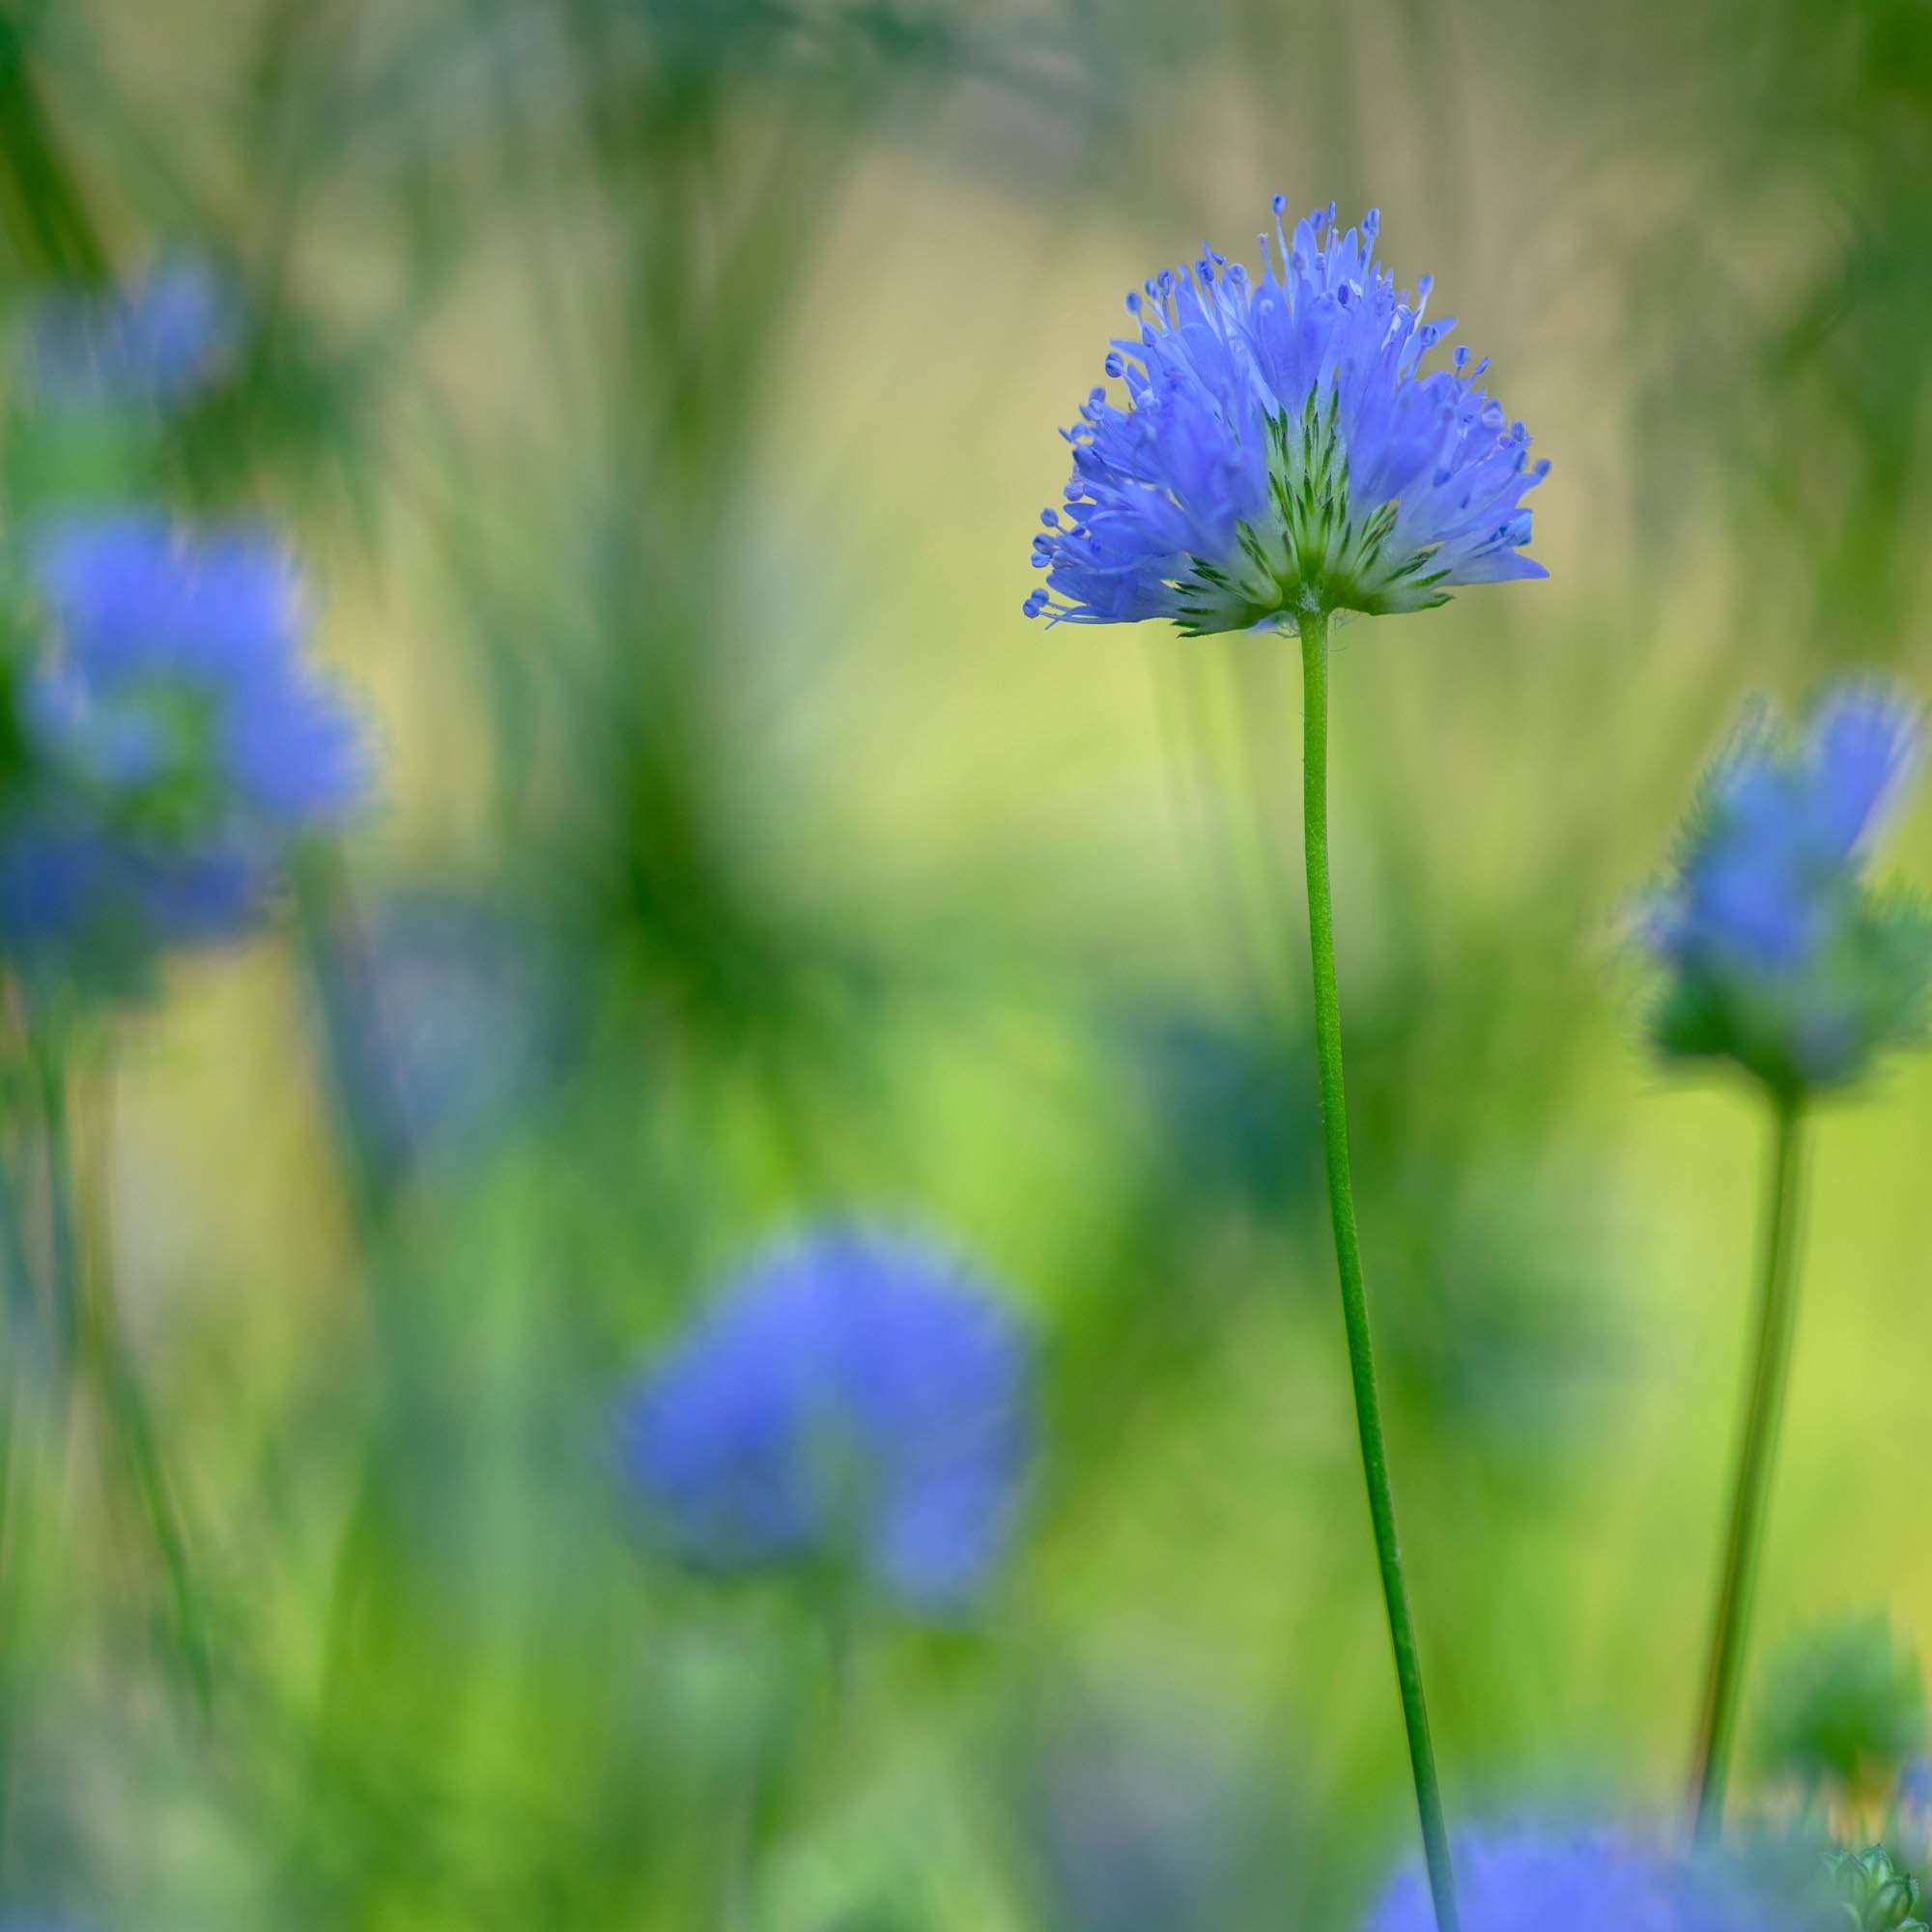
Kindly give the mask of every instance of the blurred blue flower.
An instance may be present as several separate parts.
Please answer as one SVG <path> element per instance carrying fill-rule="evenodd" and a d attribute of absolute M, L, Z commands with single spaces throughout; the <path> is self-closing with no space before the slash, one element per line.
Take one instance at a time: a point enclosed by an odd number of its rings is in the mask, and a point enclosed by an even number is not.
<path fill-rule="evenodd" d="M 24 764 L 0 830 L 0 935 L 15 952 L 54 952 L 89 943 L 120 947 L 221 938 L 246 928 L 292 836 L 340 818 L 360 796 L 367 781 L 362 747 L 351 714 L 304 662 L 300 589 L 286 553 L 264 532 L 240 527 L 198 538 L 153 513 L 120 513 L 69 520 L 45 530 L 34 551 L 34 576 L 46 620 L 46 647 L 20 673 L 14 696 Z"/>
<path fill-rule="evenodd" d="M 1655 1024 L 1660 1045 L 1673 1057 L 1730 1057 L 1782 1093 L 1827 1087 L 1858 1077 L 1877 1050 L 1917 1034 L 1932 967 L 1932 925 L 1915 902 L 1871 892 L 1864 879 L 1867 842 L 1917 763 L 1921 723 L 1918 707 L 1877 684 L 1854 681 L 1826 693 L 1802 731 L 1792 734 L 1762 709 L 1752 713 L 1708 781 L 1689 829 L 1675 876 L 1649 905 L 1644 937 L 1672 976 Z"/>
<path fill-rule="evenodd" d="M 852 1569 L 918 1608 L 958 1608 L 986 1581 L 1004 1552 L 1030 1450 L 1029 1349 L 1015 1319 L 954 1262 L 915 1239 L 838 1227 L 773 1252 L 751 1268 L 689 1329 L 626 1400 L 621 1449 L 627 1473 L 693 1559 L 709 1567 L 741 1571 L 803 1560 Z"/>
<path fill-rule="evenodd" d="M 1827 1915 L 1821 1872 L 1807 1860 L 1795 1882 L 1789 1868 L 1759 1879 L 1742 1861 L 1717 1857 L 1687 1859 L 1614 1833 L 1599 1831 L 1548 1834 L 1526 1831 L 1463 1833 L 1457 1840 L 1454 1856 L 1463 1932 L 1549 1932 L 1552 1927 L 1575 1926 L 1581 1932 L 1820 1932 L 1837 1920 Z M 1434 1932 L 1435 1921 L 1424 1874 L 1414 1865 L 1399 1873 L 1370 1915 L 1366 1932 Z"/>
<path fill-rule="evenodd" d="M 238 355 L 242 312 L 234 287 L 211 263 L 194 256 L 166 257 L 126 288 L 91 294 L 67 293 L 43 301 L 30 327 L 27 362 L 32 393 L 38 404 L 58 409 L 91 410 L 143 406 L 179 407 L 219 380 Z"/>
<path fill-rule="evenodd" d="M 1096 387 L 1066 436 L 1074 450 L 1065 510 L 1046 510 L 1033 554 L 1048 581 L 1026 600 L 1028 614 L 1094 624 L 1169 617 L 1190 635 L 1242 629 L 1309 612 L 1415 611 L 1442 603 L 1460 585 L 1547 575 L 1521 552 L 1530 539 L 1530 515 L 1520 501 L 1548 467 L 1527 463 L 1528 435 L 1477 384 L 1487 368 L 1459 347 L 1449 368 L 1421 368 L 1454 321 L 1423 322 L 1431 280 L 1411 298 L 1373 258 L 1380 217 L 1372 210 L 1358 231 L 1337 232 L 1332 205 L 1285 232 L 1278 195 L 1273 252 L 1264 235 L 1260 276 L 1208 248 L 1193 269 L 1163 272 L 1126 298 L 1139 334 L 1114 343 L 1105 370 L 1126 386 L 1124 409 Z"/>
<path fill-rule="evenodd" d="M 1011 1794 L 1016 1813 L 1039 1862 L 1042 1895 L 1037 1921 L 1062 1932 L 1203 1932 L 1231 1922 L 1266 1881 L 1264 1854 L 1286 1849 L 1292 1861 L 1298 1819 L 1278 1786 L 1227 1737 L 1207 1726 L 1197 1701 L 1145 1701 L 1145 1685 L 1131 1702 L 1118 1696 L 1060 1713 Z"/>
<path fill-rule="evenodd" d="M 582 1010 L 566 952 L 504 909 L 449 888 L 393 894 L 377 902 L 357 927 L 335 936 L 327 967 L 358 987 L 339 1047 L 341 1076 L 356 1081 L 376 1157 L 387 1167 L 456 1161 L 480 1153 L 530 1113 L 562 1076 L 579 1042 Z M 320 932 L 312 943 L 331 945 Z"/>

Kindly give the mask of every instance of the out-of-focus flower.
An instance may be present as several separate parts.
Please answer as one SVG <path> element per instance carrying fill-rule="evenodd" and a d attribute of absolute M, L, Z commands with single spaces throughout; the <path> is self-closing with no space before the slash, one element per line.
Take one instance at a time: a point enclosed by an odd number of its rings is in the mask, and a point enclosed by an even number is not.
<path fill-rule="evenodd" d="M 1796 1778 L 1808 1792 L 1831 1784 L 1842 1799 L 1884 1799 L 1893 1788 L 1907 1763 L 1926 1743 L 1928 1718 L 1918 1662 L 1910 1645 L 1899 1640 L 1883 1615 L 1850 1619 L 1805 1635 L 1774 1662 L 1763 1694 L 1759 1747 L 1768 1773 Z"/>
<path fill-rule="evenodd" d="M 1138 335 L 1115 342 L 1105 371 L 1125 384 L 1124 408 L 1094 388 L 1067 436 L 1075 461 L 1063 510 L 1047 509 L 1033 554 L 1048 582 L 1027 599 L 1027 613 L 1093 624 L 1167 617 L 1192 636 L 1296 620 L 1302 613 L 1411 611 L 1442 603 L 1459 586 L 1548 574 L 1523 553 L 1532 525 L 1521 499 L 1548 469 L 1527 461 L 1528 435 L 1478 384 L 1487 368 L 1459 347 L 1449 366 L 1424 371 L 1423 361 L 1455 325 L 1422 320 L 1432 286 L 1425 276 L 1411 298 L 1373 257 L 1380 216 L 1372 210 L 1359 230 L 1336 231 L 1333 205 L 1285 231 L 1276 196 L 1275 251 L 1264 235 L 1260 276 L 1208 248 L 1193 269 L 1162 272 L 1126 299 Z"/>
<path fill-rule="evenodd" d="M 1005 1549 L 1030 1448 L 1029 1350 L 1014 1318 L 957 1264 L 915 1239 L 838 1228 L 776 1251 L 750 1269 L 688 1330 L 628 1398 L 623 1418 L 623 1463 L 650 1507 L 697 1563 L 737 1571 L 804 1561 L 858 1574 L 918 1607 L 942 1610 L 963 1605 L 989 1577 Z"/>
<path fill-rule="evenodd" d="M 1919 709 L 1895 693 L 1870 683 L 1850 683 L 1825 694 L 1801 732 L 1789 732 L 1762 707 L 1752 713 L 1710 777 L 1685 838 L 1675 876 L 1648 908 L 1644 936 L 1671 977 L 1654 1022 L 1658 1045 L 1668 1056 L 1730 1058 L 1783 1094 L 1851 1082 L 1866 1070 L 1875 1053 L 1919 1033 L 1932 971 L 1932 919 L 1909 897 L 1873 892 L 1864 875 L 1869 840 L 1916 762 L 1920 734 Z"/>
<path fill-rule="evenodd" d="M 1727 1855 L 1687 1858 L 1610 1831 L 1549 1834 L 1523 1831 L 1465 1833 L 1457 1840 L 1454 1855 L 1463 1932 L 1550 1932 L 1550 1928 L 1574 1926 L 1580 1932 L 1823 1932 L 1835 1923 L 1814 1854 L 1772 1876 Z M 1431 1932 L 1435 1923 L 1424 1876 L 1418 1867 L 1400 1872 L 1371 1914 L 1366 1932 Z"/>
<path fill-rule="evenodd" d="M 360 980 L 365 997 L 354 1003 L 355 1027 L 341 1042 L 355 1064 L 350 1071 L 371 1099 L 367 1112 L 383 1144 L 371 1151 L 390 1166 L 461 1160 L 494 1145 L 559 1078 L 577 1042 L 581 1009 L 562 956 L 532 928 L 484 900 L 448 890 L 426 890 L 388 896 L 371 908 L 365 926 L 341 939 L 332 965 Z"/>
<path fill-rule="evenodd" d="M 182 254 L 161 259 L 142 278 L 120 289 L 92 294 L 63 294 L 41 304 L 29 333 L 27 364 L 31 398 L 38 407 L 87 411 L 148 406 L 178 408 L 221 379 L 235 361 L 242 329 L 242 308 L 233 286 L 210 262 Z"/>
<path fill-rule="evenodd" d="M 1279 1840 L 1289 1827 L 1278 1787 L 1260 1778 L 1227 1741 L 1203 1726 L 1198 1710 L 1117 1702 L 1090 1707 L 1054 1726 L 1013 1796 L 1045 1881 L 1039 1921 L 1061 1932 L 1162 1932 L 1228 1924 L 1258 1876 L 1260 1847 Z"/>
<path fill-rule="evenodd" d="M 1469 1833 L 1458 1839 L 1454 1851 L 1460 1908 L 1467 1932 L 1541 1932 L 1553 1922 L 1675 1931 L 1664 1869 L 1652 1855 L 1609 1834 L 1546 1837 L 1532 1834 L 1492 1836 Z M 1370 1917 L 1369 1932 L 1426 1932 L 1435 1921 L 1423 1873 L 1412 1867 L 1400 1872 Z"/>
<path fill-rule="evenodd" d="M 71 520 L 45 531 L 34 554 L 34 580 L 46 624 L 39 652 L 16 671 L 14 701 L 21 762 L 0 824 L 0 946 L 33 956 L 94 948 L 119 952 L 229 937 L 252 922 L 291 838 L 339 819 L 361 795 L 366 778 L 361 743 L 350 713 L 304 661 L 300 590 L 287 554 L 264 532 L 238 528 L 200 538 L 153 514 L 128 513 Z"/>
<path fill-rule="evenodd" d="M 1617 1833 L 1471 1832 L 1456 1839 L 1454 1863 L 1463 1932 L 1548 1932 L 1556 1925 L 1581 1932 L 1824 1932 L 1835 1922 L 1815 1855 L 1802 1855 L 1765 1872 L 1730 1855 L 1679 1855 Z M 1420 1868 L 1404 1868 L 1370 1914 L 1367 1932 L 1430 1932 L 1436 1920 Z"/>

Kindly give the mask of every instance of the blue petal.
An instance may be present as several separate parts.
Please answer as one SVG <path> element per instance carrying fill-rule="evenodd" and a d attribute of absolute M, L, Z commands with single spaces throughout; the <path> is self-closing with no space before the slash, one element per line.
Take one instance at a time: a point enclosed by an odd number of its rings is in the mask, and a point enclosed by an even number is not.
<path fill-rule="evenodd" d="M 722 1568 L 761 1567 L 810 1552 L 856 1560 L 885 1589 L 921 1607 L 945 1609 L 968 1600 L 999 1563 L 1027 1456 L 1027 1349 L 1011 1318 L 953 1263 L 920 1243 L 862 1230 L 832 1228 L 765 1258 L 702 1315 L 626 1400 L 623 1427 L 624 1463 L 641 1492 L 695 1559 Z"/>

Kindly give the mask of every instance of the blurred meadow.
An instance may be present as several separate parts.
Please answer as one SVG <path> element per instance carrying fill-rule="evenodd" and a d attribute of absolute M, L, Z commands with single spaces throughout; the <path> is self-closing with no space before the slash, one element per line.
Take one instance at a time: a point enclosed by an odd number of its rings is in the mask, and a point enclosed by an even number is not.
<path fill-rule="evenodd" d="M 1731 1461 L 1766 1127 L 1742 1082 L 1660 1066 L 1629 934 L 1704 767 L 1753 691 L 1795 708 L 1833 672 L 1875 666 L 1932 692 L 1932 11 L 1919 0 L 1639 0 L 1595 10 L 1461 0 L 0 0 L 1 539 L 12 549 L 49 504 L 143 497 L 186 516 L 269 519 L 301 561 L 315 647 L 371 747 L 363 808 L 302 850 L 262 930 L 170 959 L 76 1054 L 68 1105 L 98 1393 L 50 1418 L 14 1357 L 0 1557 L 0 1908 L 26 1926 L 840 1932 L 1349 1932 L 1411 1843 L 1413 1818 L 1355 1451 L 1323 1194 L 1299 875 L 1299 694 L 1280 639 L 1029 622 L 1027 551 L 1129 287 L 1208 241 L 1247 261 L 1269 202 L 1379 209 L 1400 278 L 1427 271 L 1554 471 L 1535 499 L 1540 582 L 1340 631 L 1333 668 L 1336 914 L 1364 1245 L 1408 1569 L 1452 1818 L 1681 1803 Z M 883 1223 L 967 1258 L 1031 1337 L 1032 1457 L 999 1574 L 967 1611 L 926 1617 L 791 1580 L 702 1575 L 643 1524 L 611 1450 L 622 1391 L 771 1241 L 830 1221 Z M 1778 1803 L 1758 1695 L 1781 1648 L 1850 1616 L 1932 1643 L 1925 1374 L 1932 1359 L 1932 1069 L 1904 1059 L 1817 1120 L 1802 1313 L 1736 1789 Z M 44 403 L 46 318 L 186 263 L 226 305 L 209 378 L 136 436 Z M 57 1150 L 10 1060 L 6 1151 L 28 1182 Z M 1932 810 L 1921 797 L 1887 836 L 1881 870 L 1932 887 Z"/>

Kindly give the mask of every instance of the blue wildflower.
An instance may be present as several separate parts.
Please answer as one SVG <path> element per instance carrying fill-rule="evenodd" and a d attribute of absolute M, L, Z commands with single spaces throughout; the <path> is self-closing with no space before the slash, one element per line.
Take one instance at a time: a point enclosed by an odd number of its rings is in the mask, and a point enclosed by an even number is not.
<path fill-rule="evenodd" d="M 328 948 L 317 970 L 355 972 L 361 992 L 337 1048 L 365 1100 L 360 1109 L 380 1158 L 391 1164 L 469 1157 L 496 1144 L 559 1079 L 577 1043 L 580 1012 L 564 956 L 535 930 L 485 902 L 443 890 L 395 895 L 366 909 L 353 967 Z"/>
<path fill-rule="evenodd" d="M 157 262 L 143 278 L 118 290 L 55 296 L 39 306 L 29 332 L 27 362 L 34 399 L 45 407 L 81 411 L 148 406 L 178 408 L 219 381 L 235 361 L 242 331 L 241 307 L 231 283 L 206 260 L 176 255 Z"/>
<path fill-rule="evenodd" d="M 1912 1038 L 1920 1028 L 1932 964 L 1932 923 L 1916 903 L 1872 890 L 1864 877 L 1868 843 L 1917 762 L 1922 722 L 1918 707 L 1878 685 L 1854 681 L 1825 694 L 1802 731 L 1790 733 L 1767 711 L 1752 714 L 1707 781 L 1674 876 L 1649 906 L 1644 937 L 1672 976 L 1654 1023 L 1659 1044 L 1671 1057 L 1729 1057 L 1780 1093 L 1793 1094 L 1853 1081 L 1881 1048 Z"/>
<path fill-rule="evenodd" d="M 1809 1865 L 1761 1878 L 1739 1861 L 1715 1856 L 1687 1859 L 1616 1833 L 1593 1831 L 1550 1834 L 1525 1830 L 1462 1834 L 1454 1851 L 1463 1932 L 1541 1932 L 1570 1924 L 1588 1932 L 1820 1932 L 1836 1921 L 1823 1902 L 1822 1875 Z M 1423 1872 L 1413 1865 L 1399 1872 L 1370 1915 L 1366 1932 L 1432 1932 L 1435 1922 Z"/>
<path fill-rule="evenodd" d="M 156 514 L 120 513 L 63 522 L 44 533 L 34 554 L 34 578 L 46 620 L 45 646 L 18 675 L 13 699 L 23 760 L 9 812 L 0 822 L 0 940 L 17 953 L 42 953 L 93 944 L 129 948 L 228 937 L 253 921 L 287 842 L 302 831 L 338 820 L 362 793 L 366 771 L 353 718 L 303 661 L 300 587 L 283 549 L 264 533 L 244 527 L 197 538 Z"/>
<path fill-rule="evenodd" d="M 1018 1818 L 1038 1858 L 1046 1896 L 1037 1921 L 1061 1932 L 1176 1932 L 1177 1928 L 1221 1926 L 1257 1876 L 1257 1855 L 1282 1837 L 1284 1821 L 1279 1802 L 1260 1800 L 1265 1784 L 1228 1741 L 1202 1727 L 1197 1709 L 1118 1703 L 1076 1711 L 1070 1723 L 1062 1719 L 1014 1794 Z"/>
<path fill-rule="evenodd" d="M 625 1469 L 695 1561 L 727 1571 L 815 1561 L 854 1570 L 913 1605 L 941 1610 L 961 1605 L 987 1579 L 1005 1547 L 1028 1453 L 1028 1349 L 1012 1317 L 958 1265 L 920 1242 L 855 1229 L 830 1229 L 755 1264 L 683 1337 L 628 1398 L 622 1422 Z"/>
<path fill-rule="evenodd" d="M 1313 613 L 1411 611 L 1442 603 L 1457 586 L 1547 575 L 1523 551 L 1532 526 L 1521 499 L 1548 469 L 1527 461 L 1528 433 L 1478 385 L 1488 366 L 1459 347 L 1449 367 L 1421 366 L 1455 324 L 1424 320 L 1430 278 L 1410 298 L 1373 258 L 1380 217 L 1372 210 L 1359 230 L 1337 233 L 1332 205 L 1285 232 L 1278 195 L 1273 250 L 1264 235 L 1260 276 L 1208 248 L 1194 268 L 1162 272 L 1126 299 L 1139 333 L 1114 343 L 1105 370 L 1126 387 L 1124 408 L 1096 387 L 1066 436 L 1074 450 L 1065 510 L 1047 509 L 1033 558 L 1049 575 L 1026 602 L 1027 614 L 1093 624 L 1167 617 L 1194 636 Z"/>

